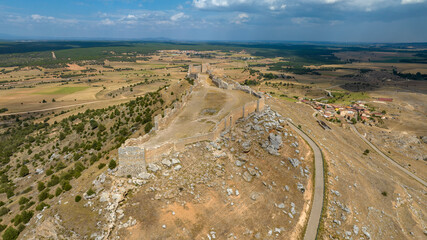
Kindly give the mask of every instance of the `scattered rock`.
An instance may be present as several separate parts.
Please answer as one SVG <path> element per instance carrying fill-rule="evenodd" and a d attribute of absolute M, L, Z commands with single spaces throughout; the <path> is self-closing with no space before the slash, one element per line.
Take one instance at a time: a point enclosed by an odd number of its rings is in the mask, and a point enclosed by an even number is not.
<path fill-rule="evenodd" d="M 153 163 L 149 163 L 148 166 L 148 170 L 155 173 L 156 172 L 160 170 L 160 167 L 157 165 Z"/>
<path fill-rule="evenodd" d="M 252 192 L 250 196 L 251 199 L 255 201 L 258 199 L 259 195 L 259 193 L 253 192 Z"/>
<path fill-rule="evenodd" d="M 242 176 L 245 181 L 250 182 L 252 179 L 252 175 L 247 171 L 245 171 Z"/>
<path fill-rule="evenodd" d="M 171 167 L 172 166 L 172 162 L 171 161 L 167 159 L 164 159 L 160 162 L 163 164 L 168 167 Z"/>
<path fill-rule="evenodd" d="M 244 165 L 245 163 L 245 162 L 238 160 L 236 160 L 235 163 L 236 166 L 240 167 Z"/>
<path fill-rule="evenodd" d="M 288 159 L 293 167 L 295 167 L 295 168 L 299 166 L 300 163 L 301 165 L 301 163 L 298 159 L 294 158 L 290 158 L 290 156 Z"/>
<path fill-rule="evenodd" d="M 371 235 L 370 234 L 367 230 L 367 227 L 362 227 L 362 231 L 365 236 L 369 239 L 371 239 Z"/>

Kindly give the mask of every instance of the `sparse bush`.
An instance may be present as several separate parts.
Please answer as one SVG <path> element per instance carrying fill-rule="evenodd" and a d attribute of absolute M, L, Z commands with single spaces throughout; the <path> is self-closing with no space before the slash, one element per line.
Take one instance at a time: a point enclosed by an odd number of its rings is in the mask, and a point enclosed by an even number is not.
<path fill-rule="evenodd" d="M 381 194 L 386 197 L 388 194 L 386 191 L 383 191 Z"/>
<path fill-rule="evenodd" d="M 6 207 L 1 207 L 0 210 L 0 216 L 4 216 L 6 214 L 10 211 L 10 209 Z"/>
<path fill-rule="evenodd" d="M 98 165 L 98 169 L 101 169 L 105 167 L 107 165 L 105 163 L 101 163 Z"/>
<path fill-rule="evenodd" d="M 152 122 L 151 121 L 147 123 L 144 128 L 145 133 L 148 133 L 153 127 Z"/>
<path fill-rule="evenodd" d="M 363 155 L 368 155 L 370 151 L 368 150 L 370 149 L 366 149 L 363 153 Z"/>
<path fill-rule="evenodd" d="M 2 236 L 3 238 L 3 240 L 13 240 L 17 239 L 19 235 L 19 231 L 12 227 L 8 227 L 5 232 L 4 232 Z"/>
<path fill-rule="evenodd" d="M 49 196 L 49 189 L 46 189 L 40 193 L 38 197 L 39 201 L 41 202 L 48 198 Z"/>
<path fill-rule="evenodd" d="M 55 175 L 53 175 L 52 174 L 51 179 L 47 184 L 48 187 L 51 187 L 57 185 L 60 181 L 59 177 Z"/>
<path fill-rule="evenodd" d="M 23 177 L 28 175 L 29 174 L 29 170 L 27 166 L 26 165 L 22 165 L 22 166 L 20 170 L 20 174 L 19 172 L 20 177 Z"/>
<path fill-rule="evenodd" d="M 55 192 L 55 196 L 59 196 L 62 192 L 62 189 L 59 187 L 58 187 Z"/>
<path fill-rule="evenodd" d="M 95 191 L 91 188 L 85 193 L 89 196 L 96 194 L 95 193 Z"/>
<path fill-rule="evenodd" d="M 46 169 L 46 175 L 49 176 L 53 174 L 54 173 L 52 169 L 48 169 L 47 171 Z"/>
<path fill-rule="evenodd" d="M 50 205 L 43 202 L 39 203 L 36 207 L 36 210 L 39 211 L 43 210 L 45 207 L 49 208 L 50 206 Z"/>
<path fill-rule="evenodd" d="M 94 120 L 92 120 L 94 119 L 90 120 L 90 125 L 92 129 L 96 129 L 98 127 L 98 123 Z"/>
<path fill-rule="evenodd" d="M 24 197 L 21 197 L 19 200 L 19 205 L 22 205 L 27 203 L 28 201 L 29 203 L 29 199 Z"/>
<path fill-rule="evenodd" d="M 44 183 L 42 182 L 38 182 L 38 191 L 40 191 L 40 192 L 44 190 L 46 188 Z"/>
<path fill-rule="evenodd" d="M 72 189 L 72 187 L 70 183 L 68 182 L 70 181 L 65 181 L 62 183 L 62 187 L 64 191 L 68 191 Z"/>
<path fill-rule="evenodd" d="M 31 186 L 27 188 L 23 191 L 22 190 L 22 194 L 24 194 L 29 192 L 34 188 Z"/>
<path fill-rule="evenodd" d="M 117 165 L 115 160 L 111 160 L 109 163 L 109 166 L 107 166 L 111 169 L 117 168 L 116 167 Z"/>
<path fill-rule="evenodd" d="M 18 229 L 17 229 L 20 234 L 25 228 L 25 225 L 21 223 L 18 227 Z"/>

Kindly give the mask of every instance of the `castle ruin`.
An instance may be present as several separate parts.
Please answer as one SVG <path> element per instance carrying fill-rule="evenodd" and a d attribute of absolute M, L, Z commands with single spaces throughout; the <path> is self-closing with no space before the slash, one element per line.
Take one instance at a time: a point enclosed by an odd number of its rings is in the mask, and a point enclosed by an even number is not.
<path fill-rule="evenodd" d="M 243 106 L 233 110 L 225 117 L 216 124 L 212 131 L 185 138 L 178 139 L 167 141 L 155 146 L 148 146 L 144 145 L 145 141 L 151 136 L 148 134 L 138 138 L 129 139 L 119 148 L 118 155 L 119 161 L 118 176 L 124 176 L 130 175 L 135 176 L 147 172 L 146 168 L 147 164 L 156 162 L 162 160 L 162 155 L 170 153 L 172 151 L 180 151 L 184 149 L 186 145 L 202 141 L 214 141 L 219 138 L 221 134 L 234 126 L 236 121 L 240 118 L 247 117 L 250 113 L 262 111 L 264 109 L 265 101 L 264 96 L 260 93 L 253 91 L 250 87 L 241 85 L 234 81 L 228 83 L 213 74 L 208 63 L 197 66 L 189 65 L 187 77 L 195 80 L 195 88 L 200 82 L 200 74 L 208 74 L 217 87 L 228 90 L 240 90 L 257 97 L 257 100 L 244 104 Z M 175 102 L 172 109 L 168 108 L 164 110 L 164 114 L 159 114 L 154 117 L 154 127 L 152 131 L 158 131 L 168 126 L 170 122 L 182 109 L 185 105 L 193 91 L 193 85 L 190 90 L 183 96 L 181 102 Z"/>

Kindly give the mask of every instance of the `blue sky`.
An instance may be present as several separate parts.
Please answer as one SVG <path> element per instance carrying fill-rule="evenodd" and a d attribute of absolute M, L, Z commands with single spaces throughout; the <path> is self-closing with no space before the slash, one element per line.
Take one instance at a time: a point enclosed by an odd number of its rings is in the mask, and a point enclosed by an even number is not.
<path fill-rule="evenodd" d="M 179 40 L 241 40 L 326 41 L 353 42 L 427 42 L 427 0 L 169 0 L 165 1 L 155 0 L 36 0 L 0 0 L 0 37 L 9 36 L 40 38 L 120 39 L 167 38 Z"/>

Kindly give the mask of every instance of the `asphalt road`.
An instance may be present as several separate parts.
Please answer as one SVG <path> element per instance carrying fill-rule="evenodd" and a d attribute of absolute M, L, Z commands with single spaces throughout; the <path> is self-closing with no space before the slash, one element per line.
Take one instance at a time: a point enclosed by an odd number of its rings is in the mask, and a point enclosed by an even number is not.
<path fill-rule="evenodd" d="M 318 227 L 320 222 L 322 211 L 324 196 L 324 177 L 323 160 L 320 148 L 318 147 L 316 143 L 303 132 L 291 123 L 290 122 L 290 127 L 294 130 L 305 140 L 306 140 L 313 150 L 314 151 L 315 169 L 314 194 L 312 206 L 305 234 L 304 235 L 304 240 L 315 240 L 317 235 Z"/>
<path fill-rule="evenodd" d="M 418 177 L 414 174 L 406 169 L 389 157 L 387 156 L 382 152 L 374 145 L 370 142 L 362 135 L 360 134 L 356 128 L 352 125 L 350 125 L 351 129 L 364 141 L 373 149 L 379 154 L 387 160 L 392 164 L 405 173 L 420 183 L 425 187 L 427 187 L 427 183 L 425 181 Z"/>

